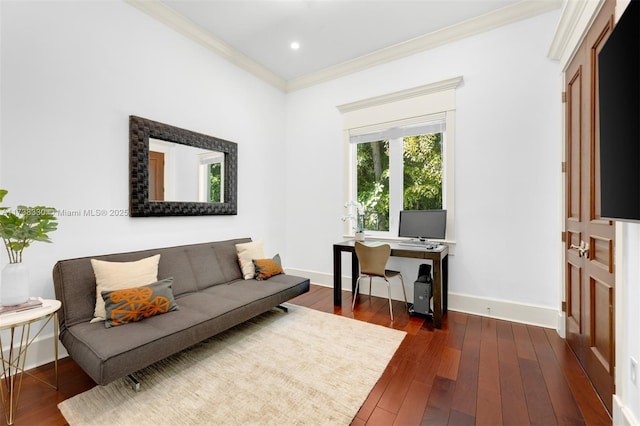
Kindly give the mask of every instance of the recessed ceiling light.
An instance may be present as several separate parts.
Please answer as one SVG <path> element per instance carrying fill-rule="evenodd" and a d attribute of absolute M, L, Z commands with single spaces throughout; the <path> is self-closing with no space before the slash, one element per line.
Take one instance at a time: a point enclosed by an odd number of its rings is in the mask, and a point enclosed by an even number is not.
<path fill-rule="evenodd" d="M 291 42 L 290 47 L 292 50 L 298 50 L 300 47 L 300 43 L 296 41 L 292 41 L 294 42 Z"/>

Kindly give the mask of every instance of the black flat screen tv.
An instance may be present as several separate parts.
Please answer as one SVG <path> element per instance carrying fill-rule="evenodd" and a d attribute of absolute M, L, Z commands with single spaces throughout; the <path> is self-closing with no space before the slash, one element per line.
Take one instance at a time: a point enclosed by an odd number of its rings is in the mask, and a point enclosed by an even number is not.
<path fill-rule="evenodd" d="M 446 210 L 400 210 L 399 231 L 398 236 L 418 239 L 422 241 L 427 240 L 440 240 L 445 239 L 446 233 Z"/>
<path fill-rule="evenodd" d="M 598 55 L 600 163 L 600 181 L 601 195 L 600 214 L 602 218 L 615 220 L 640 221 L 640 1 L 632 0 L 615 26 L 610 36 Z"/>

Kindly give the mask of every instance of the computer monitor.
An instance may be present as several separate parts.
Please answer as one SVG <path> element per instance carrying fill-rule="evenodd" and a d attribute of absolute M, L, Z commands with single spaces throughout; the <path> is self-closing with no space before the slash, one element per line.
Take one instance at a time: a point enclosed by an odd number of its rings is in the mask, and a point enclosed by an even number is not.
<path fill-rule="evenodd" d="M 439 210 L 404 210 L 400 211 L 399 229 L 398 237 L 403 237 L 419 239 L 420 241 L 431 240 L 443 240 L 446 236 L 446 210 L 441 209 Z"/>

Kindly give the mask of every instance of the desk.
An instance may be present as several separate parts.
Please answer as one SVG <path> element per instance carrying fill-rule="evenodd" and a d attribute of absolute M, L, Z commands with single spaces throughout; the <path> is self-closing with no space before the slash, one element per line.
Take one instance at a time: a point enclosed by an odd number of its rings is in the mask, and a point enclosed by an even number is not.
<path fill-rule="evenodd" d="M 435 328 L 442 328 L 442 317 L 447 311 L 448 285 L 448 246 L 445 245 L 443 251 L 430 250 L 420 247 L 405 246 L 397 243 L 388 243 L 391 247 L 391 256 L 432 260 L 433 264 L 433 297 L 434 301 L 433 318 Z M 351 240 L 333 244 L 333 268 L 334 306 L 341 306 L 342 300 L 342 287 L 341 283 L 342 279 L 342 252 L 350 252 L 352 256 L 351 268 L 352 274 L 352 295 L 355 294 L 355 287 L 357 279 L 359 275 L 359 265 L 357 257 L 355 253 L 355 241 Z"/>
<path fill-rule="evenodd" d="M 10 341 L 6 350 L 9 354 L 5 357 L 5 349 L 0 338 L 0 360 L 2 364 L 2 371 L 0 387 L 0 394 L 7 424 L 12 425 L 14 420 L 21 388 L 28 348 L 39 335 L 49 322 L 53 319 L 54 329 L 53 342 L 54 340 L 55 384 L 50 383 L 28 373 L 27 374 L 55 389 L 58 387 L 58 329 L 57 312 L 61 306 L 61 301 L 44 299 L 41 307 L 17 312 L 11 312 L 0 315 L 0 330 L 10 330 Z M 31 324 L 40 320 L 45 320 L 33 335 L 31 333 Z M 14 349 L 15 337 L 19 338 L 18 347 Z M 16 337 L 16 328 L 21 330 Z"/>

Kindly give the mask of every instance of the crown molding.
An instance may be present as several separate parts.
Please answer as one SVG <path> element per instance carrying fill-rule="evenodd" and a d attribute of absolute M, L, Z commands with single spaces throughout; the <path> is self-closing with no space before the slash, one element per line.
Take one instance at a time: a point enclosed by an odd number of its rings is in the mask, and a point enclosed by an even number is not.
<path fill-rule="evenodd" d="M 551 59 L 560 61 L 564 68 L 569 63 L 581 41 L 584 37 L 588 29 L 591 25 L 597 14 L 604 4 L 605 0 L 565 0 L 558 25 L 547 56 Z"/>
<path fill-rule="evenodd" d="M 512 23 L 557 9 L 561 6 L 563 0 L 523 0 L 495 11 L 395 45 L 343 63 L 287 81 L 218 38 L 214 37 L 204 29 L 157 0 L 122 0 L 155 19 L 204 46 L 225 59 L 280 90 L 287 92 L 298 90 L 402 58 Z M 579 2 L 584 0 L 573 0 Z"/>
<path fill-rule="evenodd" d="M 539 15 L 560 8 L 563 0 L 523 0 L 511 5 L 463 22 L 395 45 L 325 69 L 297 78 L 288 81 L 286 87 L 287 92 L 291 92 L 353 73 L 378 65 L 393 61 L 465 38 L 492 30 L 502 26 Z"/>
<path fill-rule="evenodd" d="M 225 59 L 275 87 L 283 91 L 286 89 L 286 81 L 265 67 L 235 49 L 230 45 L 212 35 L 192 21 L 179 14 L 169 7 L 158 1 L 142 0 L 123 0 L 127 3 L 133 6 L 155 19 L 180 33 L 204 46 Z"/>
<path fill-rule="evenodd" d="M 392 93 L 378 96 L 350 103 L 337 106 L 338 110 L 343 114 L 348 112 L 390 103 L 400 100 L 422 96 L 434 93 L 457 88 L 463 80 L 462 76 L 456 77 L 429 84 Z"/>

